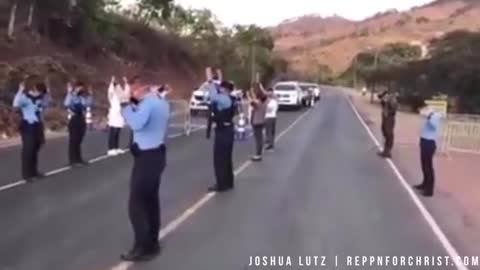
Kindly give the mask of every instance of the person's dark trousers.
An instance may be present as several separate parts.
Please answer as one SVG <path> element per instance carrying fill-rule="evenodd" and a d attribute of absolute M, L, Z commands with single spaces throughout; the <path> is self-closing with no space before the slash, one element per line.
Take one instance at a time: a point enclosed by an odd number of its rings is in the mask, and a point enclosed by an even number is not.
<path fill-rule="evenodd" d="M 429 140 L 421 138 L 420 143 L 421 164 L 423 175 L 423 182 L 421 185 L 426 193 L 433 194 L 434 189 L 435 177 L 433 163 L 433 157 L 436 151 L 436 142 L 433 140 Z"/>
<path fill-rule="evenodd" d="M 22 144 L 22 177 L 25 179 L 30 179 L 38 175 L 38 155 L 42 142 L 42 130 L 40 129 L 44 126 L 38 123 L 31 124 L 23 120 L 20 125 L 20 129 Z"/>
<path fill-rule="evenodd" d="M 267 147 L 272 149 L 275 145 L 276 127 L 276 118 L 267 118 L 266 121 L 265 125 L 266 133 L 266 141 Z"/>
<path fill-rule="evenodd" d="M 394 135 L 395 119 L 393 118 L 388 117 L 386 118 L 382 118 L 382 133 L 384 137 L 384 146 L 383 153 L 387 155 L 390 155 L 393 148 L 394 142 Z"/>
<path fill-rule="evenodd" d="M 144 252 L 152 251 L 158 243 L 158 237 L 161 221 L 159 192 L 161 177 L 166 165 L 166 149 L 164 145 L 156 149 L 148 150 L 139 150 L 136 144 L 133 144 L 131 148 L 132 155 L 134 156 L 134 163 L 131 177 L 129 203 L 129 216 L 134 234 L 134 249 Z"/>
<path fill-rule="evenodd" d="M 220 191 L 229 189 L 234 187 L 233 159 L 234 133 L 234 127 L 218 127 L 215 129 L 214 150 L 214 168 L 216 179 L 216 188 Z"/>
<path fill-rule="evenodd" d="M 81 150 L 83 140 L 86 132 L 86 127 L 85 116 L 77 114 L 72 116 L 68 124 L 69 138 L 69 160 L 71 164 L 83 163 L 84 161 L 82 155 L 82 148 Z"/>
<path fill-rule="evenodd" d="M 263 124 L 259 124 L 257 125 L 253 125 L 253 129 L 255 140 L 256 146 L 256 150 L 255 152 L 256 156 L 262 156 L 263 152 L 263 142 L 264 144 L 263 132 L 265 125 Z"/>
<path fill-rule="evenodd" d="M 119 149 L 119 140 L 120 136 L 121 128 L 114 127 L 110 127 L 109 129 L 108 148 L 109 150 L 118 149 Z"/>

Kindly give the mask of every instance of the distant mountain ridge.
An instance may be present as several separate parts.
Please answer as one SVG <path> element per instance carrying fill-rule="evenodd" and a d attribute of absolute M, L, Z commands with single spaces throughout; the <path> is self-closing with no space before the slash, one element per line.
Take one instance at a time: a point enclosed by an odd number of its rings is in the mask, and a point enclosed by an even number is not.
<path fill-rule="evenodd" d="M 480 30 L 480 0 L 437 0 L 423 6 L 416 7 L 404 12 L 400 12 L 394 9 L 380 12 L 362 21 L 357 21 L 346 19 L 340 16 L 323 17 L 316 14 L 311 14 L 287 20 L 270 29 L 275 39 L 276 51 L 287 59 L 295 69 L 306 70 L 316 63 L 330 66 L 333 71 L 337 73 L 344 71 L 350 64 L 354 56 L 359 52 L 368 48 L 377 48 L 391 42 L 426 43 L 433 38 L 438 37 L 447 32 L 461 29 Z"/>

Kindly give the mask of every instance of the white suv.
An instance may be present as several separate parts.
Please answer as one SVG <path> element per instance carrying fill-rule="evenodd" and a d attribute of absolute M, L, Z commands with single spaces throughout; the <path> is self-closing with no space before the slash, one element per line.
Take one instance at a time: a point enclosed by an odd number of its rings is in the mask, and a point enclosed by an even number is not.
<path fill-rule="evenodd" d="M 274 87 L 274 93 L 277 98 L 279 105 L 282 106 L 295 107 L 293 108 L 300 109 L 302 106 L 302 102 L 304 98 L 304 94 L 298 82 L 278 82 Z"/>
<path fill-rule="evenodd" d="M 208 111 L 208 93 L 206 89 L 202 89 L 201 88 L 194 90 L 190 99 L 190 111 L 192 115 L 196 115 L 200 112 L 204 112 Z"/>

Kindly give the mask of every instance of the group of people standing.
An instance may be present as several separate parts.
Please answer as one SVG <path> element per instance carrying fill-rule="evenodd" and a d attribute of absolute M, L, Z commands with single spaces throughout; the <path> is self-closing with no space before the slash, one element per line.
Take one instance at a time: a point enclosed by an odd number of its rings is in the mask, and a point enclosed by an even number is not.
<path fill-rule="evenodd" d="M 441 130 L 441 126 L 442 114 L 434 110 L 424 102 L 420 107 L 420 113 L 424 118 L 420 134 L 420 141 L 419 145 L 420 149 L 420 160 L 423 176 L 422 183 L 414 186 L 423 196 L 430 197 L 434 195 L 435 175 L 433 163 L 433 158 L 437 148 L 437 143 Z M 397 93 L 391 90 L 389 91 L 385 91 L 378 95 L 381 102 L 382 108 L 382 117 L 381 128 L 384 139 L 384 149 L 377 154 L 384 158 L 391 158 L 394 144 L 394 133 L 396 118 L 398 107 Z"/>
<path fill-rule="evenodd" d="M 43 173 L 39 172 L 38 167 L 38 155 L 41 148 L 45 142 L 45 131 L 43 117 L 44 110 L 48 107 L 51 102 L 48 80 L 44 81 L 38 81 L 33 78 L 29 78 L 20 83 L 16 94 L 13 101 L 13 107 L 18 109 L 21 114 L 21 120 L 19 126 L 22 144 L 22 152 L 21 156 L 22 170 L 22 177 L 29 182 L 44 177 Z M 85 116 L 87 109 L 92 106 L 93 100 L 91 91 L 88 91 L 82 82 L 76 82 L 75 84 L 67 83 L 67 93 L 64 100 L 64 104 L 70 115 L 68 123 L 69 139 L 68 155 L 71 166 L 80 166 L 86 163 L 82 157 L 81 146 L 86 130 L 86 121 Z"/>
<path fill-rule="evenodd" d="M 134 242 L 132 248 L 120 257 L 127 261 L 141 261 L 150 259 L 157 255 L 161 248 L 158 238 L 161 222 L 159 192 L 161 176 L 166 166 L 167 151 L 165 142 L 170 114 L 169 104 L 165 98 L 171 88 L 167 86 L 146 85 L 139 77 L 129 80 L 124 77 L 121 84 L 112 76 L 107 94 L 110 105 L 108 116 L 109 133 L 108 138 L 108 155 L 117 155 L 123 152 L 119 146 L 119 136 L 125 125 L 131 130 L 130 151 L 134 159 L 130 182 L 130 191 L 128 203 L 128 212 L 134 235 Z M 214 152 L 214 168 L 216 183 L 207 190 L 217 192 L 223 192 L 234 189 L 233 153 L 235 130 L 234 118 L 238 113 L 237 99 L 232 95 L 234 84 L 228 81 L 221 81 L 209 75 L 204 85 L 208 90 L 212 121 L 215 125 Z M 50 103 L 49 85 L 45 82 L 38 82 L 31 86 L 22 82 L 12 104 L 21 112 L 22 118 L 20 126 L 22 141 L 22 175 L 28 182 L 43 176 L 38 170 L 38 154 L 41 147 L 45 142 L 43 112 Z M 261 161 L 264 148 L 270 151 L 274 149 L 276 123 L 278 104 L 271 89 L 264 90 L 259 83 L 247 96 L 251 109 L 250 121 L 255 135 L 256 149 L 252 161 Z M 81 146 L 86 130 L 86 113 L 93 103 L 93 95 L 82 82 L 67 83 L 67 92 L 63 103 L 70 115 L 68 124 L 69 140 L 68 156 L 72 166 L 80 166 L 86 163 L 82 157 Z M 266 147 L 264 147 L 264 131 L 266 135 Z"/>
<path fill-rule="evenodd" d="M 269 151 L 273 151 L 275 146 L 276 125 L 277 119 L 277 114 L 279 105 L 272 88 L 264 90 L 261 84 L 257 84 L 253 92 L 247 92 L 247 98 L 251 108 L 250 118 L 256 146 L 254 155 L 251 160 L 257 162 L 262 160 L 263 152 L 264 150 Z M 263 147 L 265 143 L 267 147 Z"/>

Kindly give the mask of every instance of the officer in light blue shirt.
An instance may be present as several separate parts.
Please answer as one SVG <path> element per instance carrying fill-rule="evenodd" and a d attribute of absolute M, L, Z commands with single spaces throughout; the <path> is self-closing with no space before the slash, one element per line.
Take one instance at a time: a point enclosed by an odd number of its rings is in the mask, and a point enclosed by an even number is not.
<path fill-rule="evenodd" d="M 73 87 L 69 82 L 67 86 L 67 94 L 64 101 L 64 106 L 67 108 L 71 115 L 68 125 L 69 137 L 69 159 L 71 166 L 82 166 L 86 164 L 82 156 L 82 144 L 87 128 L 86 118 L 87 108 L 91 107 L 93 103 L 93 98 L 92 93 L 88 91 L 82 82 L 77 82 Z"/>
<path fill-rule="evenodd" d="M 234 142 L 234 126 L 233 119 L 237 111 L 235 99 L 231 94 L 234 88 L 232 83 L 225 81 L 221 82 L 219 86 L 214 81 L 210 81 L 203 85 L 208 89 L 208 95 L 210 103 L 211 119 L 215 124 L 214 153 L 214 167 L 216 179 L 216 184 L 210 187 L 208 191 L 220 192 L 224 192 L 234 188 L 234 184 L 233 163 L 232 159 Z"/>
<path fill-rule="evenodd" d="M 134 158 L 133 170 L 131 176 L 129 206 L 129 216 L 134 232 L 134 240 L 133 249 L 120 256 L 124 261 L 138 261 L 149 260 L 158 254 L 160 250 L 158 239 L 160 227 L 160 210 L 159 189 L 161 176 L 166 165 L 166 152 L 165 141 L 170 114 L 169 103 L 164 99 L 158 97 L 157 93 L 152 92 L 150 88 L 143 85 L 133 84 L 132 88 L 132 97 L 127 97 L 128 93 L 122 92 L 117 92 L 121 101 L 122 114 L 127 124 L 133 131 L 133 138 L 131 148 L 131 152 Z"/>
<path fill-rule="evenodd" d="M 38 155 L 41 148 L 45 141 L 42 113 L 48 105 L 50 101 L 50 98 L 46 84 L 42 82 L 36 83 L 34 87 L 27 91 L 24 82 L 21 82 L 18 91 L 13 100 L 13 107 L 14 107 L 20 110 L 22 119 L 20 125 L 19 124 L 22 143 L 22 153 L 21 157 L 22 169 L 22 175 L 25 180 L 29 182 L 37 178 L 43 177 L 43 174 L 39 173 L 38 168 Z"/>
<path fill-rule="evenodd" d="M 200 88 L 204 91 L 206 91 L 206 95 L 204 95 L 204 101 L 209 104 L 208 116 L 206 134 L 207 139 L 209 139 L 211 135 L 212 126 L 213 122 L 213 110 L 216 109 L 222 110 L 231 106 L 231 101 L 228 96 L 223 94 L 221 90 L 222 90 L 220 86 L 221 82 L 218 80 L 218 76 L 214 75 L 211 81 L 204 82 Z M 215 103 L 215 109 L 213 106 Z"/>
<path fill-rule="evenodd" d="M 425 118 L 421 131 L 420 138 L 420 146 L 421 164 L 423 175 L 423 182 L 420 184 L 413 187 L 420 191 L 422 195 L 429 197 L 433 196 L 434 192 L 435 176 L 433 164 L 433 158 L 437 148 L 437 141 L 440 135 L 441 127 L 442 113 L 436 112 L 431 108 L 429 106 L 425 105 L 423 109 L 422 108 L 421 113 Z"/>

